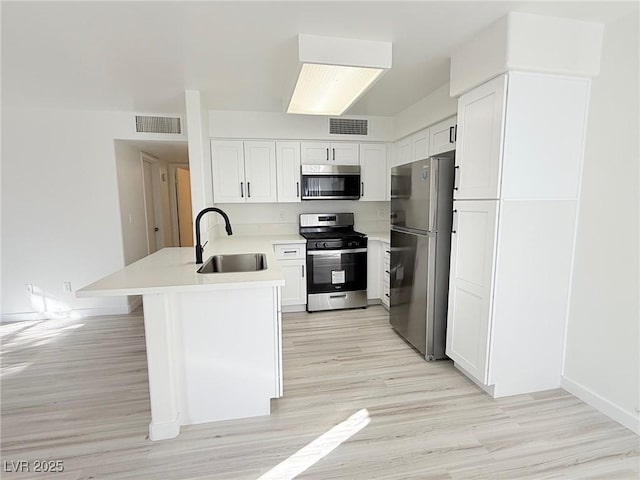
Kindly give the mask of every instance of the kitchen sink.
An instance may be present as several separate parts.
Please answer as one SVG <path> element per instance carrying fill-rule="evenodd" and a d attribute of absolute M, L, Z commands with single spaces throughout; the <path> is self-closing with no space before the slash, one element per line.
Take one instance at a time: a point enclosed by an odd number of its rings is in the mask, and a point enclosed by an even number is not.
<path fill-rule="evenodd" d="M 246 254 L 216 255 L 209 258 L 196 272 L 203 274 L 239 272 L 247 272 L 265 270 L 267 266 L 265 254 L 259 253 L 248 253 Z"/>

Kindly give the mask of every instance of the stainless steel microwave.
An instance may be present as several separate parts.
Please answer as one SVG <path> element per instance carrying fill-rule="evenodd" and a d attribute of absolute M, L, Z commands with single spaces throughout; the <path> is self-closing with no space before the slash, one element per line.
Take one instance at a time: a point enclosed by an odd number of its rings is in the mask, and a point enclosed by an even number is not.
<path fill-rule="evenodd" d="M 301 165 L 302 200 L 310 200 L 347 199 L 356 200 L 360 198 L 361 189 L 360 166 L 346 165 Z"/>

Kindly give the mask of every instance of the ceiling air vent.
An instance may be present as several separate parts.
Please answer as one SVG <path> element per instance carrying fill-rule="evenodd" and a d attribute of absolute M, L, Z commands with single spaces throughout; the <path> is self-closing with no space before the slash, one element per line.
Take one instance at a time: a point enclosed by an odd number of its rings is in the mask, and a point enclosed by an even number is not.
<path fill-rule="evenodd" d="M 329 134 L 346 135 L 359 135 L 364 136 L 368 135 L 368 120 L 358 119 L 332 118 L 329 118 Z"/>
<path fill-rule="evenodd" d="M 182 134 L 181 123 L 181 117 L 175 117 L 149 116 L 136 115 L 135 118 L 136 132 L 141 133 L 177 134 Z"/>

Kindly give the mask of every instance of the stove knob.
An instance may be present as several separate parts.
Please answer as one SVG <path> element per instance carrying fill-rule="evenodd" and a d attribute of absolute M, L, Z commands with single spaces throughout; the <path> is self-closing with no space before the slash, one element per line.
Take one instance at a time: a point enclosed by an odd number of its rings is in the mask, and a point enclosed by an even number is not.
<path fill-rule="evenodd" d="M 326 242 L 325 242 L 321 245 L 325 248 L 329 247 L 328 246 Z"/>

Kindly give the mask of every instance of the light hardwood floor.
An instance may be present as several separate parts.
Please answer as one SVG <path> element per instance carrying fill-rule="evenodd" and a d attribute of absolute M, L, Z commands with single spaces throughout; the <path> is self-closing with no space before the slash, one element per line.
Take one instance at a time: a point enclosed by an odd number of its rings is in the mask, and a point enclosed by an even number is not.
<path fill-rule="evenodd" d="M 286 478 L 276 471 L 266 473 L 319 437 L 324 442 L 317 455 L 328 454 L 295 477 L 301 479 L 637 479 L 639 475 L 639 437 L 562 390 L 492 400 L 445 361 L 427 364 L 389 328 L 386 311 L 378 306 L 363 310 L 283 315 L 285 397 L 273 401 L 271 416 L 183 427 L 178 439 L 150 443 L 146 434 L 150 417 L 142 314 L 77 320 L 53 320 L 2 325 L 2 470 L 10 461 L 56 459 L 64 461 L 64 473 L 2 473 L 2 478 L 103 479 L 231 479 Z M 330 451 L 324 434 L 365 408 L 370 422 Z M 294 458 L 315 459 L 313 445 Z"/>

